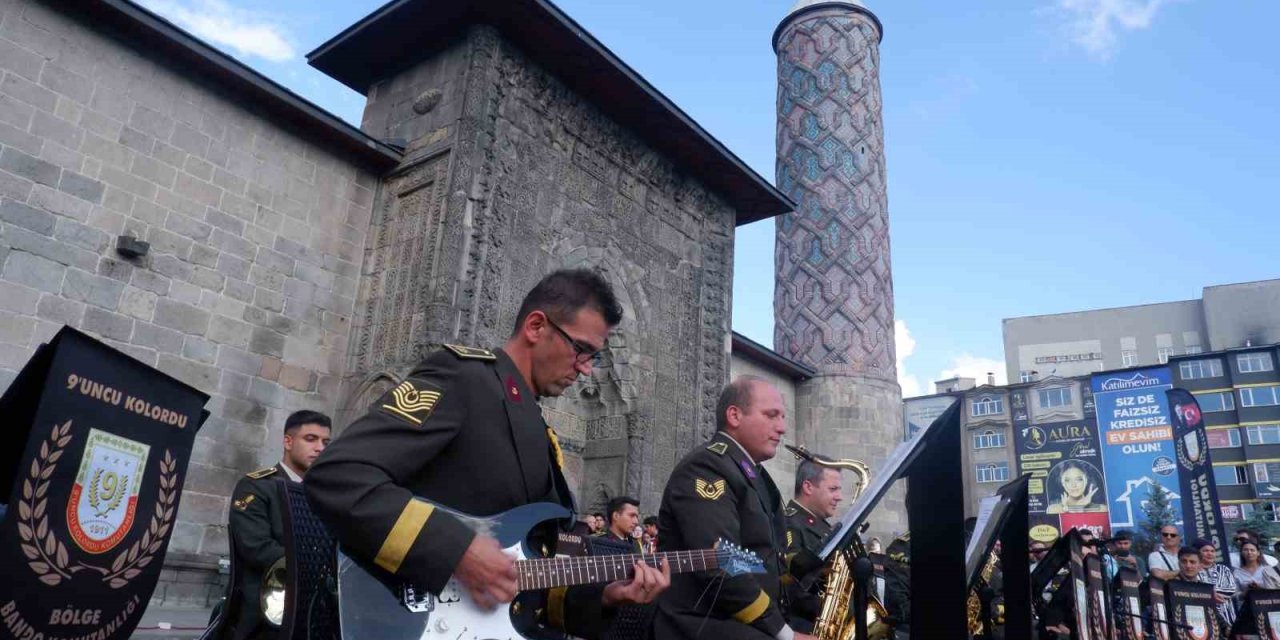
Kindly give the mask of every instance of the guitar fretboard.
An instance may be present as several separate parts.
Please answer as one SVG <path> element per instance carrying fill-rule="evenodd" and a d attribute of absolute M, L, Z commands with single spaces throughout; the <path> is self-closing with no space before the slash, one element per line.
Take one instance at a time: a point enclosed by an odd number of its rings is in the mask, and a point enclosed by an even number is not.
<path fill-rule="evenodd" d="M 713 549 L 644 554 L 628 554 L 521 560 L 517 562 L 518 578 L 518 588 L 522 591 L 607 582 L 629 579 L 633 576 L 635 562 L 643 561 L 648 566 L 659 568 L 663 559 L 667 560 L 672 573 L 710 570 L 720 567 L 718 551 Z"/>

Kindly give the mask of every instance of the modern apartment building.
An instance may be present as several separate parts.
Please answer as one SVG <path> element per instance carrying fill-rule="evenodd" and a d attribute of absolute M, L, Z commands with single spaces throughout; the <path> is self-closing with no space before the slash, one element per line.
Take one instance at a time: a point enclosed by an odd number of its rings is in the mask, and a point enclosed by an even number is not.
<path fill-rule="evenodd" d="M 1007 375 L 1010 381 L 1028 382 L 1052 376 L 1069 377 L 1116 369 L 1163 364 L 1176 356 L 1280 342 L 1280 283 L 1279 279 L 1206 287 L 1200 299 L 1124 307 L 1004 319 L 1003 331 Z"/>

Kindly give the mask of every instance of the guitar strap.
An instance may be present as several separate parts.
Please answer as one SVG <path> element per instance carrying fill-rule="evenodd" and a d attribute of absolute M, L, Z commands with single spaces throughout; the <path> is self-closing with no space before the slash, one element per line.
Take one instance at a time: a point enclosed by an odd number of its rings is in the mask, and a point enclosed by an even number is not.
<path fill-rule="evenodd" d="M 554 502 L 567 508 L 572 514 L 560 522 L 560 530 L 567 532 L 572 529 L 577 511 L 572 492 L 570 491 L 565 477 L 562 470 L 557 462 L 554 446 L 548 440 L 548 454 L 550 461 L 551 484 Z"/>

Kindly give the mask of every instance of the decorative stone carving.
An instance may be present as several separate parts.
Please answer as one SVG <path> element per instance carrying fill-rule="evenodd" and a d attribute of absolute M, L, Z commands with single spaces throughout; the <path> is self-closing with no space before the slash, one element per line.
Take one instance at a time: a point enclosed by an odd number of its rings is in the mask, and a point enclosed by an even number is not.
<path fill-rule="evenodd" d="M 716 396 L 727 379 L 730 288 L 735 212 L 715 194 L 677 172 L 670 160 L 653 151 L 499 37 L 495 30 L 481 26 L 469 30 L 462 114 L 443 153 L 405 168 L 384 182 L 360 296 L 365 308 L 357 327 L 347 388 L 357 394 L 363 380 L 374 371 L 406 372 L 422 355 L 444 341 L 497 347 L 509 337 L 522 296 L 545 274 L 557 268 L 585 266 L 598 269 L 612 282 L 624 308 L 624 321 L 609 339 L 603 365 L 564 397 L 542 401 L 545 416 L 560 435 L 566 456 L 566 473 L 585 507 L 604 495 L 630 494 L 640 499 L 645 513 L 656 512 L 666 478 L 676 460 L 711 434 Z M 391 120 L 416 117 L 407 104 Z"/>
<path fill-rule="evenodd" d="M 839 7 L 804 13 L 784 25 L 777 44 L 779 81 L 777 178 L 780 189 L 795 201 L 798 209 L 780 219 L 776 231 L 775 348 L 782 354 L 828 373 L 865 376 L 896 381 L 893 298 L 879 81 L 879 26 L 864 10 Z"/>
<path fill-rule="evenodd" d="M 420 115 L 428 113 L 434 109 L 439 103 L 443 96 L 442 92 L 438 89 L 433 88 L 426 91 L 419 95 L 415 100 L 412 106 L 413 111 Z"/>

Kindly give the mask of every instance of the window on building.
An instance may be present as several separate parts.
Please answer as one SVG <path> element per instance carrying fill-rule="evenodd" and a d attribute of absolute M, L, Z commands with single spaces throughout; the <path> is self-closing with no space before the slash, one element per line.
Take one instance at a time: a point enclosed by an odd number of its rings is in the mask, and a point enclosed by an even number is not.
<path fill-rule="evenodd" d="M 1162 364 L 1166 364 L 1174 351 L 1172 347 L 1160 347 L 1157 351 L 1158 361 Z"/>
<path fill-rule="evenodd" d="M 1264 425 L 1252 425 L 1246 427 L 1247 440 L 1250 445 L 1259 445 L 1280 444 L 1280 424 L 1268 424 Z"/>
<path fill-rule="evenodd" d="M 1202 411 L 1206 413 L 1235 410 L 1234 398 L 1233 394 L 1229 392 L 1216 392 L 1198 393 L 1194 394 L 1199 405 Z"/>
<path fill-rule="evenodd" d="M 1277 522 L 1277 513 L 1280 513 L 1280 504 L 1272 502 L 1260 502 L 1258 503 L 1245 503 L 1240 505 L 1242 519 L 1247 519 L 1257 511 L 1262 511 L 1268 521 Z"/>
<path fill-rule="evenodd" d="M 1201 359 L 1184 361 L 1179 363 L 1179 370 L 1181 378 L 1185 380 L 1201 379 L 1206 378 L 1219 377 L 1223 376 L 1222 362 L 1219 358 Z"/>
<path fill-rule="evenodd" d="M 1203 353 L 1203 347 L 1200 345 L 1187 345 L 1185 349 L 1185 354 L 1191 355 Z"/>
<path fill-rule="evenodd" d="M 1248 483 L 1246 467 L 1242 465 L 1224 465 L 1213 467 L 1216 482 L 1219 486 L 1228 485 L 1243 485 Z"/>
<path fill-rule="evenodd" d="M 1007 482 L 1009 477 L 1008 462 L 1000 462 L 998 463 L 987 463 L 976 465 L 975 472 L 976 470 L 977 483 Z"/>
<path fill-rule="evenodd" d="M 1239 428 L 1227 428 L 1225 429 L 1206 429 L 1206 435 L 1209 448 L 1231 448 L 1241 446 L 1241 438 Z"/>
<path fill-rule="evenodd" d="M 1022 370 L 1019 372 L 1020 382 L 1026 383 L 1034 381 L 1034 375 L 1033 371 L 1029 370 Z"/>
<path fill-rule="evenodd" d="M 1260 483 L 1266 483 L 1270 482 L 1266 463 L 1255 463 L 1253 466 L 1255 482 Z"/>
<path fill-rule="evenodd" d="M 1130 367 L 1137 366 L 1138 363 L 1137 350 L 1122 350 L 1122 367 Z"/>
<path fill-rule="evenodd" d="M 971 415 L 976 417 L 1001 414 L 1003 411 L 1003 401 L 1001 397 L 997 396 L 985 396 L 971 402 Z"/>
<path fill-rule="evenodd" d="M 1238 368 L 1241 373 L 1252 373 L 1272 371 L 1274 367 L 1273 361 L 1270 353 L 1264 352 L 1260 353 L 1254 353 L 1238 354 L 1237 361 Z"/>
<path fill-rule="evenodd" d="M 1044 389 L 1037 391 L 1041 408 L 1050 408 L 1070 405 L 1072 401 L 1072 396 L 1070 388 L 1063 387 Z"/>
<path fill-rule="evenodd" d="M 1005 446 L 1005 437 L 1002 431 L 986 430 L 982 432 L 973 434 L 973 445 L 974 449 L 981 449 L 1000 448 Z"/>
<path fill-rule="evenodd" d="M 1266 387 L 1259 387 L 1243 388 L 1239 390 L 1241 403 L 1241 407 L 1251 407 L 1280 405 L 1280 386 L 1268 386 Z"/>

